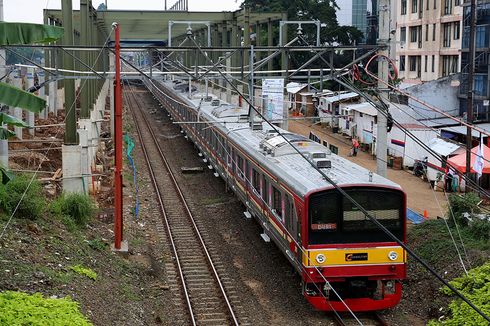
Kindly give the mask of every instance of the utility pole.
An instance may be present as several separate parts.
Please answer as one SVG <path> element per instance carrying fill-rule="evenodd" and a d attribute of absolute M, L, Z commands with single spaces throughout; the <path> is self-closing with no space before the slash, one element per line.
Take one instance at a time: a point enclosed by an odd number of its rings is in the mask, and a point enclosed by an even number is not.
<path fill-rule="evenodd" d="M 8 168 L 8 140 L 6 139 L 1 139 L 0 142 L 0 167 Z M 6 76 L 5 75 L 7 70 L 6 69 L 6 53 L 4 49 L 0 49 L 0 77 Z M 0 22 L 4 20 L 3 5 L 3 0 L 0 0 Z M 7 127 L 0 123 L 0 127 L 6 128 Z M 0 107 L 1 109 L 1 104 Z"/>
<path fill-rule="evenodd" d="M 390 28 L 390 0 L 379 0 L 378 5 L 379 28 L 378 45 L 380 49 L 378 52 L 379 57 L 378 66 L 378 76 L 380 80 L 378 83 L 379 96 L 381 100 L 386 100 L 388 97 L 388 88 L 384 83 L 388 82 L 389 64 L 386 59 L 388 56 L 388 43 Z M 377 174 L 386 177 L 387 175 L 387 119 L 385 115 L 378 110 L 377 121 L 376 153 L 377 161 Z"/>
<path fill-rule="evenodd" d="M 468 125 L 471 125 L 473 122 L 473 93 L 475 62 L 474 63 L 475 53 L 475 41 L 476 19 L 476 0 L 471 0 L 470 7 L 470 21 L 469 60 L 468 62 L 469 68 L 467 86 L 468 84 L 467 107 L 467 121 Z M 471 177 L 471 154 L 472 146 L 472 126 L 467 127 L 466 144 L 466 175 L 468 181 Z M 465 192 L 469 192 L 468 182 L 465 187 Z"/>
<path fill-rule="evenodd" d="M 114 91 L 115 115 L 114 126 L 115 132 L 114 138 L 115 158 L 115 164 L 114 177 L 115 181 L 114 192 L 115 196 L 114 201 L 114 249 L 117 251 L 121 251 L 122 247 L 121 246 L 123 235 L 123 200 L 122 177 L 122 152 L 123 148 L 122 144 L 123 140 L 122 125 L 122 95 L 120 54 L 120 29 L 118 23 L 112 23 L 115 30 L 115 74 Z"/>

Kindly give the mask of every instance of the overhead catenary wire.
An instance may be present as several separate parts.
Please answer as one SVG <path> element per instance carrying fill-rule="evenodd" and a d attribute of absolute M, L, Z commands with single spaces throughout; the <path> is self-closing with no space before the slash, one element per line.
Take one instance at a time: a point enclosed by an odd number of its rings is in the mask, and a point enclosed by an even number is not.
<path fill-rule="evenodd" d="M 368 218 L 379 228 L 391 238 L 406 250 L 408 254 L 414 258 L 425 268 L 442 283 L 448 287 L 451 291 L 485 319 L 490 321 L 490 318 L 485 314 L 454 287 L 445 280 L 422 259 L 415 254 L 411 249 L 395 236 L 366 210 L 330 178 L 320 170 L 310 161 L 305 158 L 307 162 L 331 184 L 342 195 L 351 202 Z M 299 150 L 291 144 L 289 140 L 271 123 L 249 102 L 246 97 L 245 100 L 252 110 L 253 110 L 267 122 L 275 132 L 282 136 L 285 140 L 294 150 L 300 154 Z M 241 93 L 219 69 L 218 72 L 235 90 L 235 91 L 241 95 Z M 140 71 L 147 79 L 148 77 L 144 72 Z M 196 44 L 197 48 L 202 52 L 198 44 Z M 324 59 L 320 56 L 324 61 Z"/>
<path fill-rule="evenodd" d="M 248 174 L 239 167 L 238 163 L 228 150 L 226 146 L 218 138 L 218 143 L 222 148 L 222 149 L 227 155 L 227 157 L 231 157 L 231 164 L 235 165 L 238 170 L 238 174 L 241 175 L 247 185 L 249 185 L 255 189 L 252 183 L 252 180 L 249 179 Z M 311 266 L 315 269 L 326 283 L 329 284 L 335 294 L 345 306 L 351 313 L 359 324 L 362 325 L 362 324 L 357 317 L 350 309 L 337 291 L 331 286 L 329 281 L 325 277 L 322 273 L 315 265 Z M 286 228 L 285 231 L 290 237 L 295 244 L 298 249 L 304 254 L 305 253 L 303 249 L 297 241 L 295 240 L 293 235 L 289 233 L 289 232 Z M 157 85 L 156 86 L 150 78 L 148 78 L 153 87 L 161 94 L 166 94 L 160 90 Z M 327 299 L 320 288 L 314 283 L 320 294 L 326 299 Z M 239 128 L 237 129 L 229 130 L 228 134 L 234 132 L 246 128 Z M 269 205 L 264 199 L 261 194 L 259 200 L 267 205 Z M 311 262 L 311 258 L 307 256 L 307 259 Z M 310 279 L 313 281 L 310 275 L 306 273 Z M 193 109 L 193 107 L 189 106 L 187 107 Z M 174 99 L 170 97 L 171 100 L 175 100 Z M 274 237 L 276 235 L 270 234 Z"/>
<path fill-rule="evenodd" d="M 433 269 L 421 258 L 407 246 L 404 242 L 399 239 L 374 217 L 342 188 L 325 173 L 316 167 L 314 163 L 302 155 L 298 148 L 292 145 L 290 141 L 280 132 L 276 126 L 268 121 L 252 104 L 246 97 L 245 100 L 251 109 L 265 121 L 269 124 L 272 129 L 276 132 L 299 154 L 329 183 L 343 196 L 353 204 L 380 229 L 401 246 L 414 258 L 421 264 L 432 274 L 455 294 L 485 319 L 490 322 L 490 317 L 485 314 L 460 292 Z M 218 71 L 227 82 L 238 92 L 239 91 L 228 79 L 225 75 L 218 70 Z M 195 45 L 199 48 L 199 45 Z"/>

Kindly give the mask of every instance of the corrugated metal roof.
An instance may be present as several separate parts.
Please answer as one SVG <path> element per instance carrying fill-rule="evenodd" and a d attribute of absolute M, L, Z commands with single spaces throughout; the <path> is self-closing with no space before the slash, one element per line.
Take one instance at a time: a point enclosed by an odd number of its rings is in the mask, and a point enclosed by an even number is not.
<path fill-rule="evenodd" d="M 373 116 L 377 116 L 377 109 L 370 104 L 371 103 L 363 102 L 365 103 L 354 104 L 348 105 L 343 108 L 349 111 L 352 110 L 365 114 L 367 114 Z"/>
<path fill-rule="evenodd" d="M 360 96 L 359 95 L 359 94 L 352 92 L 348 92 L 350 93 L 345 93 L 334 96 L 327 97 L 326 100 L 327 102 L 332 103 L 344 100 L 353 99 Z"/>
<path fill-rule="evenodd" d="M 428 144 L 429 148 L 430 148 L 435 152 L 440 155 L 445 156 L 451 155 L 452 154 L 462 147 L 462 146 L 444 140 L 440 138 L 435 138 L 431 140 L 430 140 Z"/>
<path fill-rule="evenodd" d="M 466 135 L 467 133 L 467 127 L 465 126 L 454 126 L 450 127 L 445 127 L 440 129 L 442 130 L 453 133 L 462 135 Z M 486 123 L 482 124 L 474 125 L 476 126 L 487 131 L 490 131 L 490 123 Z M 475 130 L 472 130 L 472 136 L 475 137 L 479 138 L 480 136 L 480 132 Z M 484 135 L 482 135 L 485 139 L 487 136 L 483 134 Z"/>

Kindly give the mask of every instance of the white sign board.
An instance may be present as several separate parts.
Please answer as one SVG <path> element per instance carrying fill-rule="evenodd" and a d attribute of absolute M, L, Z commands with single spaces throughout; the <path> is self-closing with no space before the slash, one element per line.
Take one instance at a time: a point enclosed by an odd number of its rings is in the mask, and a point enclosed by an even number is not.
<path fill-rule="evenodd" d="M 264 79 L 262 87 L 262 96 L 265 98 L 267 95 L 267 100 L 263 109 L 264 114 L 267 119 L 271 121 L 282 121 L 284 117 L 284 79 L 280 78 L 281 79 Z"/>

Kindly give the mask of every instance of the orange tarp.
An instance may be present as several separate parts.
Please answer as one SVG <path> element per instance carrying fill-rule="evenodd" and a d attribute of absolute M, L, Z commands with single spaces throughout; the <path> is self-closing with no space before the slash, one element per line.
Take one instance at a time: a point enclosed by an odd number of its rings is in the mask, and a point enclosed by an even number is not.
<path fill-rule="evenodd" d="M 460 172 L 465 173 L 466 171 L 466 153 L 463 153 L 448 159 L 449 163 L 460 171 Z M 490 161 L 489 163 L 490 155 L 490 148 L 483 144 L 483 165 L 484 163 L 482 174 L 490 174 Z M 470 169 L 472 173 L 476 173 L 473 168 L 476 159 L 479 146 L 475 146 L 471 151 L 471 169 Z"/>

